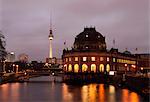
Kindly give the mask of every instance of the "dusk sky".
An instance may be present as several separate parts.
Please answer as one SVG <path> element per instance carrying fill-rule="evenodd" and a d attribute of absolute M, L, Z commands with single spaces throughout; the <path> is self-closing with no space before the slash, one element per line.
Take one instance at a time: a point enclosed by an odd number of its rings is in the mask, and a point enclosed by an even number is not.
<path fill-rule="evenodd" d="M 53 56 L 57 57 L 61 57 L 64 46 L 64 41 L 66 41 L 66 45 L 70 48 L 73 44 L 75 36 L 79 34 L 79 33 L 83 31 L 85 26 L 95 26 L 97 31 L 106 37 L 107 49 L 110 49 L 113 45 L 113 38 L 116 42 L 115 48 L 116 46 L 120 51 L 124 51 L 126 47 L 127 49 L 133 53 L 135 53 L 135 49 L 138 48 L 138 53 L 148 53 L 150 44 L 149 27 L 150 22 L 149 17 L 149 0 L 0 0 L 0 29 L 6 37 L 6 47 L 7 51 L 14 51 L 17 56 L 22 53 L 28 54 L 31 60 L 36 60 L 40 61 L 40 60 L 44 61 L 47 56 L 48 58 L 49 48 L 49 40 L 48 40 L 50 21 L 50 15 L 52 16 L 53 32 L 54 36 L 53 43 Z"/>

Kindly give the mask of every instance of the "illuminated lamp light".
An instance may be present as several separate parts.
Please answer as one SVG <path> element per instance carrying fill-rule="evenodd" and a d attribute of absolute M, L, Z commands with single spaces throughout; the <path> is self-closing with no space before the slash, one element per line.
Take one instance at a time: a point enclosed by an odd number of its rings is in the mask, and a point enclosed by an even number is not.
<path fill-rule="evenodd" d="M 136 66 L 134 65 L 130 65 L 134 68 L 136 68 Z"/>
<path fill-rule="evenodd" d="M 125 64 L 125 67 L 127 67 L 127 64 Z"/>
<path fill-rule="evenodd" d="M 14 55 L 14 52 L 12 52 L 9 54 Z"/>
<path fill-rule="evenodd" d="M 25 75 L 27 75 L 26 71 L 24 74 Z"/>
<path fill-rule="evenodd" d="M 142 70 L 145 68 L 141 67 L 141 71 Z"/>
<path fill-rule="evenodd" d="M 53 71 L 52 75 L 54 76 L 55 74 Z"/>
<path fill-rule="evenodd" d="M 48 66 L 48 63 L 45 63 L 46 66 Z"/>
<path fill-rule="evenodd" d="M 115 71 L 111 71 L 110 70 L 109 75 L 115 75 Z"/>

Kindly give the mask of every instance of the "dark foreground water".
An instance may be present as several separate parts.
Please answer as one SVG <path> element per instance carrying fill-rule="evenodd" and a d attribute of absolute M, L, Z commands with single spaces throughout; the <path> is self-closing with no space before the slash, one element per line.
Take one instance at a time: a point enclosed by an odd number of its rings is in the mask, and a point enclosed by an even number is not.
<path fill-rule="evenodd" d="M 49 81 L 49 77 L 38 77 L 40 78 L 33 79 L 31 82 L 27 83 L 12 83 L 0 85 L 0 102 L 145 102 L 142 98 L 141 96 L 134 92 L 130 91 L 127 89 L 115 88 L 115 87 L 111 85 L 99 84 L 77 85 L 67 85 L 64 83 L 57 83 L 51 82 Z"/>

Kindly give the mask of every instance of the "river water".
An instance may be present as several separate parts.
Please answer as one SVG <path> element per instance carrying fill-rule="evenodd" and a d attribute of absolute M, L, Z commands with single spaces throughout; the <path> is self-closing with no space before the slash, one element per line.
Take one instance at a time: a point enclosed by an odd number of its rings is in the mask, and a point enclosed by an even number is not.
<path fill-rule="evenodd" d="M 0 102 L 144 102 L 141 96 L 134 92 L 130 91 L 127 89 L 115 88 L 113 85 L 97 84 L 77 85 L 68 85 L 64 83 L 56 82 L 51 82 L 51 80 L 49 80 L 49 77 L 40 77 L 32 80 L 27 83 L 11 83 L 0 85 Z"/>

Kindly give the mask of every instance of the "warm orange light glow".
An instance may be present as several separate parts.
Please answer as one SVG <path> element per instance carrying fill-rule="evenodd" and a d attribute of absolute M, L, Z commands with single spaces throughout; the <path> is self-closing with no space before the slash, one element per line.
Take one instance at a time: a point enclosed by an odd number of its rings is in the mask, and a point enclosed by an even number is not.
<path fill-rule="evenodd" d="M 68 71 L 72 71 L 72 66 L 73 65 L 69 64 L 68 69 Z"/>
<path fill-rule="evenodd" d="M 130 95 L 130 102 L 139 102 L 139 98 L 137 94 L 138 93 L 132 92 Z"/>
<path fill-rule="evenodd" d="M 117 59 L 117 62 L 121 63 L 132 64 L 136 64 L 136 61 L 127 60 L 123 59 Z"/>
<path fill-rule="evenodd" d="M 95 64 L 91 64 L 91 71 L 96 72 L 96 65 Z"/>
<path fill-rule="evenodd" d="M 134 65 L 130 65 L 134 68 L 136 68 L 136 66 Z"/>
<path fill-rule="evenodd" d="M 129 102 L 129 90 L 125 89 L 123 89 L 122 92 L 122 102 Z"/>
<path fill-rule="evenodd" d="M 142 70 L 145 68 L 141 67 L 141 71 Z"/>
<path fill-rule="evenodd" d="M 75 57 L 75 61 L 78 61 L 78 57 Z"/>
<path fill-rule="evenodd" d="M 71 57 L 70 56 L 69 61 L 71 61 Z"/>
<path fill-rule="evenodd" d="M 105 93 L 104 84 L 100 84 L 99 87 L 99 102 L 105 102 L 106 101 L 105 98 Z"/>
<path fill-rule="evenodd" d="M 88 67 L 86 64 L 83 64 L 82 67 L 82 72 L 83 72 L 87 71 Z"/>
<path fill-rule="evenodd" d="M 100 72 L 104 72 L 104 65 L 102 64 L 100 64 L 99 69 Z"/>
<path fill-rule="evenodd" d="M 116 97 L 115 94 L 115 87 L 111 85 L 109 85 L 109 102 L 116 102 L 115 97 Z"/>
<path fill-rule="evenodd" d="M 103 61 L 105 59 L 102 57 L 100 57 L 100 61 Z"/>
<path fill-rule="evenodd" d="M 87 61 L 87 57 L 83 57 L 83 61 Z"/>
<path fill-rule="evenodd" d="M 64 65 L 64 70 L 67 71 L 67 64 Z"/>
<path fill-rule="evenodd" d="M 77 73 L 78 73 L 79 69 L 79 65 L 77 64 L 75 64 L 74 67 L 74 72 Z"/>
<path fill-rule="evenodd" d="M 72 102 L 73 100 L 73 96 L 68 90 L 68 86 L 65 84 L 63 84 L 62 92 L 63 96 L 63 98 L 64 102 Z"/>
<path fill-rule="evenodd" d="M 68 58 L 66 58 L 66 62 L 68 62 Z"/>
<path fill-rule="evenodd" d="M 89 102 L 96 102 L 96 91 L 95 93 L 96 89 L 96 85 L 98 84 L 90 84 L 89 87 Z"/>
<path fill-rule="evenodd" d="M 107 57 L 107 61 L 109 61 L 109 57 Z"/>
<path fill-rule="evenodd" d="M 96 61 L 95 57 L 91 57 L 91 61 Z"/>
<path fill-rule="evenodd" d="M 125 64 L 125 67 L 127 67 L 127 64 Z"/>
<path fill-rule="evenodd" d="M 108 63 L 106 66 L 106 71 L 109 72 L 110 70 L 110 65 Z"/>
<path fill-rule="evenodd" d="M 82 96 L 82 102 L 87 102 L 88 100 L 88 86 L 84 85 L 82 88 L 81 92 Z"/>

